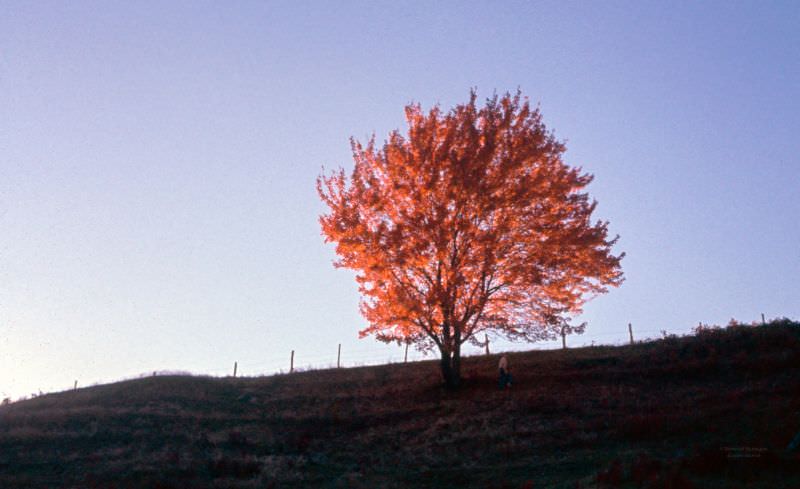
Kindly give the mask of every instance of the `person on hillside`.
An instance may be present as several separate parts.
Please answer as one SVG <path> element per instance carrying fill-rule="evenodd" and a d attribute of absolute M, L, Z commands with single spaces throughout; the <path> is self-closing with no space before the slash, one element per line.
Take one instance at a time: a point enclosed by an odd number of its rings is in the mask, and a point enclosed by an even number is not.
<path fill-rule="evenodd" d="M 508 361 L 507 357 L 504 353 L 500 358 L 499 365 L 499 385 L 500 389 L 509 388 L 511 387 L 511 376 L 508 365 Z"/>

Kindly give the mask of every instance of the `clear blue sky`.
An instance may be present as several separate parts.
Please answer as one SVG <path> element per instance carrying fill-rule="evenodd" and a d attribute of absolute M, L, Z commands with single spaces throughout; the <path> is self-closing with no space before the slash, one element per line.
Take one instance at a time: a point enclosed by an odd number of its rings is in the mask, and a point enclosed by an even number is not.
<path fill-rule="evenodd" d="M 611 220 L 611 232 L 620 234 L 627 282 L 586 307 L 587 333 L 571 343 L 624 340 L 628 321 L 640 332 L 686 332 L 699 321 L 714 323 L 779 316 L 800 317 L 800 6 L 799 2 L 118 2 L 0 2 L 0 395 L 12 397 L 117 379 L 164 368 L 222 375 L 238 360 L 245 375 L 285 368 L 293 348 L 299 364 L 334 362 L 338 342 L 348 364 L 401 358 L 400 348 L 356 338 L 362 325 L 353 273 L 332 268 L 333 248 L 323 243 L 316 218 L 323 210 L 313 187 L 321 166 L 351 168 L 348 137 L 363 139 L 404 125 L 402 108 L 411 100 L 448 107 L 466 100 L 471 86 L 482 96 L 519 88 L 542 109 L 545 123 L 568 143 L 567 161 L 596 175 L 589 193 L 599 201 L 596 217 Z"/>

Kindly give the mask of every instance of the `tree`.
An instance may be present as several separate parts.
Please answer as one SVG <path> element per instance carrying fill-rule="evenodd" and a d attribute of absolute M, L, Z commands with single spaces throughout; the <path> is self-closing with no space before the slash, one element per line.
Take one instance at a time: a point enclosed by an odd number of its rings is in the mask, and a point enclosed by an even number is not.
<path fill-rule="evenodd" d="M 354 270 L 362 297 L 360 308 L 369 325 L 359 336 L 373 335 L 380 341 L 412 342 L 421 350 L 439 349 L 444 383 L 453 388 L 460 383 L 460 347 L 467 341 L 477 344 L 476 333 L 489 332 L 515 340 L 533 341 L 557 337 L 564 315 L 577 313 L 586 299 L 622 282 L 621 257 L 610 250 L 619 237 L 608 239 L 607 222 L 590 220 L 596 205 L 583 190 L 594 177 L 562 162 L 565 146 L 543 125 L 541 115 L 520 93 L 487 99 L 484 107 L 476 107 L 476 93 L 471 91 L 469 102 L 444 113 L 437 105 L 425 114 L 418 103 L 405 107 L 408 131 L 405 136 L 394 130 L 380 148 L 373 137 L 365 146 L 351 138 L 354 168 L 348 179 L 343 169 L 317 177 L 317 191 L 330 212 L 319 217 L 325 241 L 336 243 L 337 266 Z"/>

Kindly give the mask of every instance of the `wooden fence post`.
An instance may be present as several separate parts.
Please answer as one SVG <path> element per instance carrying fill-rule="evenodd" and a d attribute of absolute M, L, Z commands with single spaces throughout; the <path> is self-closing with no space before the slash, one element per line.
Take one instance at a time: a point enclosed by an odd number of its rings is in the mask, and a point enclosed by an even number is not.
<path fill-rule="evenodd" d="M 79 381 L 75 380 L 74 385 L 74 390 L 77 390 L 77 382 Z"/>
<path fill-rule="evenodd" d="M 628 327 L 629 331 L 630 343 L 632 345 L 634 344 L 634 340 L 632 330 L 632 324 L 630 323 L 629 322 Z"/>
<path fill-rule="evenodd" d="M 237 375 L 238 362 L 235 361 L 234 364 L 233 375 L 234 379 Z"/>
<path fill-rule="evenodd" d="M 340 368 L 341 349 L 341 342 L 338 346 L 337 361 L 337 368 Z"/>
<path fill-rule="evenodd" d="M 290 364 L 290 373 L 292 373 L 293 372 L 294 356 L 295 351 L 293 350 L 291 351 Z"/>
<path fill-rule="evenodd" d="M 764 313 L 761 313 L 762 323 L 762 325 L 766 325 L 765 317 Z"/>

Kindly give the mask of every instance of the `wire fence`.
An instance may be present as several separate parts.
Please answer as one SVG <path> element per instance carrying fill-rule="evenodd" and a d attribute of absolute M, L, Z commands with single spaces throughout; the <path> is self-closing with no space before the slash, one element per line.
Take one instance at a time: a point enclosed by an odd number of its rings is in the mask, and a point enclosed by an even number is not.
<path fill-rule="evenodd" d="M 332 349 L 332 353 L 314 353 L 306 355 L 300 350 L 293 350 L 282 356 L 263 357 L 249 361 L 231 360 L 228 365 L 213 369 L 201 369 L 193 372 L 184 370 L 158 370 L 148 371 L 118 380 L 128 380 L 152 376 L 181 374 L 188 375 L 204 375 L 216 377 L 254 377 L 323 369 L 360 367 L 423 361 L 437 359 L 434 353 L 421 351 L 402 345 L 395 351 L 389 350 L 379 351 L 374 348 L 362 348 L 344 351 L 339 344 L 337 349 Z M 629 324 L 627 330 L 588 334 L 577 334 L 567 335 L 566 348 L 594 346 L 615 346 L 673 336 L 692 334 L 691 330 L 680 331 L 654 330 L 637 331 Z M 564 348 L 563 337 L 557 338 L 539 343 L 527 344 L 516 350 L 554 350 Z M 507 348 L 513 344 L 496 340 L 488 342 L 490 353 L 497 353 L 515 350 Z M 486 348 L 472 345 L 462 352 L 463 356 L 477 356 L 486 354 Z M 67 390 L 77 390 L 80 382 L 76 381 Z M 41 392 L 16 399 L 22 400 L 42 394 Z M 11 402 L 10 398 L 5 398 L 1 404 L 7 404 Z M 98 385 L 106 382 L 96 382 L 88 385 Z"/>
<path fill-rule="evenodd" d="M 340 344 L 338 349 L 332 347 L 331 354 L 319 353 L 305 354 L 300 350 L 293 351 L 281 356 L 263 357 L 253 361 L 232 360 L 228 366 L 205 371 L 201 374 L 223 377 L 228 376 L 249 377 L 334 368 L 348 368 L 433 360 L 437 358 L 436 352 L 421 352 L 411 348 L 406 351 L 405 346 L 399 346 L 396 352 L 378 351 L 373 348 L 364 348 L 353 350 L 342 350 Z M 592 346 L 616 346 L 630 343 L 629 330 L 618 332 L 572 335 L 567 336 L 568 348 Z M 686 334 L 690 331 L 670 332 L 663 330 L 635 331 L 637 337 L 635 341 L 645 341 L 677 334 Z M 551 350 L 562 349 L 562 338 L 558 338 L 536 344 L 526 344 L 518 350 Z M 486 354 L 485 348 L 472 346 L 463 352 L 463 356 L 477 356 Z M 490 353 L 512 350 L 501 348 L 494 352 L 493 347 L 512 345 L 495 340 L 489 343 Z"/>
<path fill-rule="evenodd" d="M 232 360 L 228 366 L 202 372 L 201 375 L 250 377 L 335 368 L 346 368 L 414 362 L 437 359 L 436 352 L 421 352 L 415 349 L 401 346 L 394 352 L 388 351 L 379 351 L 374 348 L 361 348 L 353 350 L 341 350 L 341 343 L 337 349 L 331 349 L 331 353 L 315 353 L 306 355 L 300 350 L 292 351 L 286 355 L 262 358 L 252 361 Z M 566 337 L 566 348 L 575 348 L 591 346 L 617 346 L 674 336 L 692 334 L 691 328 L 680 331 L 660 329 L 637 330 L 629 323 L 625 330 L 588 334 L 573 334 Z M 564 348 L 564 340 L 560 336 L 554 339 L 526 345 L 516 350 L 555 350 Z M 505 347 L 521 345 L 495 340 L 489 342 L 490 353 L 497 353 L 514 350 Z M 486 348 L 471 346 L 462 352 L 463 356 L 477 356 L 486 354 Z"/>

